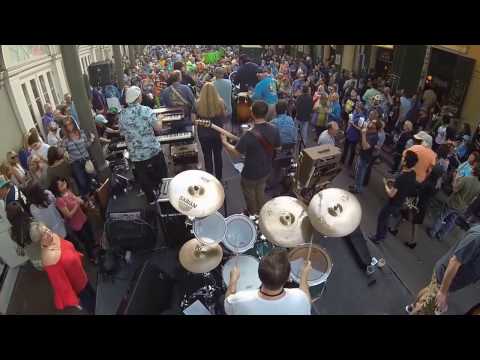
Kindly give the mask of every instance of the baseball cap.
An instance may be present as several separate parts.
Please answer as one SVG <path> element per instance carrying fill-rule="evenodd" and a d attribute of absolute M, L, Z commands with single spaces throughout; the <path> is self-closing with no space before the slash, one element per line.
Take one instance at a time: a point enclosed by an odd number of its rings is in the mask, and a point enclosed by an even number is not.
<path fill-rule="evenodd" d="M 432 138 L 429 134 L 424 131 L 421 131 L 414 135 L 414 138 L 418 140 L 422 140 L 423 142 L 424 143 L 428 144 L 431 148 L 432 144 Z"/>
<path fill-rule="evenodd" d="M 10 183 L 3 175 L 0 175 L 0 189 L 4 188 L 6 186 Z"/>
<path fill-rule="evenodd" d="M 137 86 L 132 86 L 128 88 L 126 92 L 126 102 L 130 104 L 132 103 L 139 98 L 142 92 L 140 88 Z"/>
<path fill-rule="evenodd" d="M 116 114 L 120 112 L 119 111 L 117 107 L 111 107 L 108 109 L 108 113 L 112 114 Z"/>
<path fill-rule="evenodd" d="M 102 114 L 99 114 L 95 116 L 95 122 L 96 122 L 100 124 L 107 124 L 108 122 Z"/>

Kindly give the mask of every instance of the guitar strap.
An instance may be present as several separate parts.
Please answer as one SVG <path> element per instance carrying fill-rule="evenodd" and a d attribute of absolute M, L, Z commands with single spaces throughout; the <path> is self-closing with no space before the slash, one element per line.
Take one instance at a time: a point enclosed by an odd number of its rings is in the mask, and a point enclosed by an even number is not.
<path fill-rule="evenodd" d="M 257 140 L 262 146 L 269 156 L 273 157 L 274 155 L 274 148 L 270 142 L 264 137 L 256 127 L 252 127 L 254 128 L 249 132 L 253 134 Z"/>

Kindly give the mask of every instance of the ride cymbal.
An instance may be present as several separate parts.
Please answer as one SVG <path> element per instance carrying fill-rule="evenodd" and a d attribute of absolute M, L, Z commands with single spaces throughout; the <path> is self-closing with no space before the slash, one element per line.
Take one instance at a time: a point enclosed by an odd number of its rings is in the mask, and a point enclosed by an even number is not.
<path fill-rule="evenodd" d="M 220 245 L 216 244 L 212 245 L 204 245 L 194 238 L 185 243 L 180 250 L 179 255 L 179 260 L 182 266 L 188 271 L 195 273 L 204 273 L 209 272 L 216 268 L 221 262 L 223 255 L 223 251 Z"/>
<path fill-rule="evenodd" d="M 216 212 L 224 203 L 225 195 L 223 187 L 219 180 L 214 176 L 204 171 L 196 170 L 189 170 L 181 172 L 170 181 L 167 193 L 169 201 L 176 210 L 187 216 L 197 218 L 202 218 L 210 215 Z"/>
<path fill-rule="evenodd" d="M 285 196 L 281 196 L 272 199 L 265 204 L 260 211 L 259 220 L 259 226 L 262 234 L 266 236 L 267 240 L 278 246 L 289 248 L 305 243 L 309 242 L 313 231 L 312 226 L 308 217 L 307 207 L 299 200 L 293 197 Z"/>
<path fill-rule="evenodd" d="M 351 234 L 360 224 L 362 213 L 361 206 L 357 198 L 349 192 L 342 189 L 334 188 L 327 188 L 316 194 L 312 199 L 308 207 L 308 216 L 314 228 L 320 233 L 325 236 L 332 237 L 342 237 Z"/>

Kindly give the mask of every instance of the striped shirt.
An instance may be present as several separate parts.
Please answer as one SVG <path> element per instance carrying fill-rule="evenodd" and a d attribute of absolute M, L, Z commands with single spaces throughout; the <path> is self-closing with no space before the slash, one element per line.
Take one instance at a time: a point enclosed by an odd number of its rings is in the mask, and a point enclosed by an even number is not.
<path fill-rule="evenodd" d="M 75 140 L 65 137 L 63 141 L 63 145 L 65 149 L 68 153 L 71 163 L 72 162 L 84 159 L 89 159 L 90 157 L 88 152 L 88 148 L 91 144 L 84 131 L 82 129 L 80 139 L 75 139 Z"/>

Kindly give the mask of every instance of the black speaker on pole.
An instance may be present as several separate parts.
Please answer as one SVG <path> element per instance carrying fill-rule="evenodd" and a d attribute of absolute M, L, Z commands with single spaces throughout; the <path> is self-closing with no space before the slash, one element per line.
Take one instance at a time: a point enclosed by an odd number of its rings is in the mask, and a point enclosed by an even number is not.
<path fill-rule="evenodd" d="M 99 62 L 93 63 L 88 66 L 88 71 L 90 83 L 93 87 L 100 86 L 105 86 L 111 84 L 113 77 L 113 63 L 108 61 Z"/>
<path fill-rule="evenodd" d="M 135 274 L 127 291 L 117 310 L 117 315 L 159 315 L 170 308 L 171 299 L 172 299 L 174 283 L 173 279 L 160 269 L 159 266 L 150 261 L 146 261 Z"/>
<path fill-rule="evenodd" d="M 400 46 L 395 46 L 393 55 L 392 72 L 395 79 L 396 77 L 396 83 L 393 89 L 403 89 L 413 95 L 417 91 L 425 60 L 427 49 L 427 45 L 398 45 Z"/>

